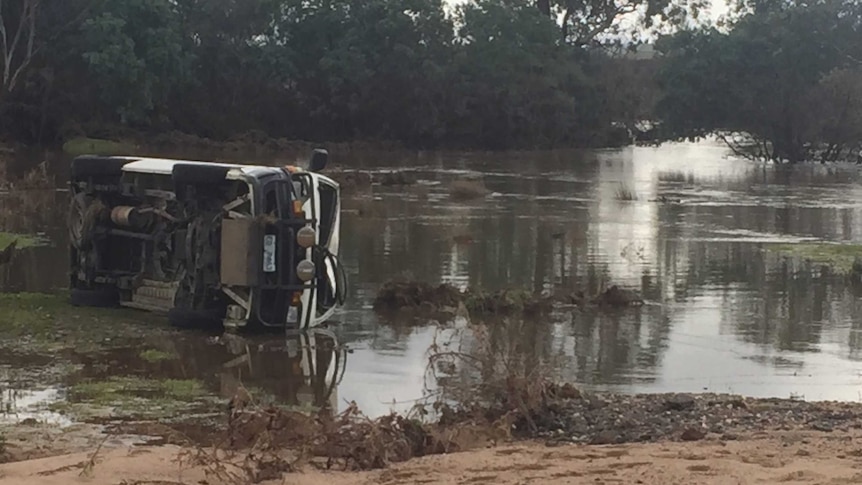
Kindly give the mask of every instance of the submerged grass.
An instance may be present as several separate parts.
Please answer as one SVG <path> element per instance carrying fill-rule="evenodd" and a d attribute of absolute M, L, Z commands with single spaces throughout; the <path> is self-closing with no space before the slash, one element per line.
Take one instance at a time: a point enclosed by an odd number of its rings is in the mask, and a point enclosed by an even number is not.
<path fill-rule="evenodd" d="M 0 294 L 0 335 L 11 336 L 38 336 L 49 334 L 53 327 L 57 315 L 62 312 L 66 303 L 60 295 L 56 295 L 33 293 L 17 293 L 15 294 Z"/>
<path fill-rule="evenodd" d="M 21 234 L 5 232 L 0 232 L 0 250 L 1 250 L 9 246 L 12 242 L 17 241 L 17 249 L 23 249 L 31 247 L 44 246 L 50 243 L 49 239 L 36 235 Z"/>
<path fill-rule="evenodd" d="M 144 361 L 150 363 L 155 363 L 172 360 L 176 358 L 176 354 L 156 349 L 148 349 L 141 352 L 138 356 Z"/>
<path fill-rule="evenodd" d="M 28 353 L 54 353 L 64 349 L 73 349 L 77 354 L 102 350 L 106 344 L 113 346 L 121 345 L 125 341 L 138 341 L 145 336 L 155 336 L 166 327 L 153 320 L 153 315 L 128 309 L 109 309 L 74 307 L 69 304 L 67 292 L 50 293 L 22 293 L 0 294 L 0 353 L 4 348 L 14 346 L 16 351 Z"/>
<path fill-rule="evenodd" d="M 797 244 L 770 244 L 766 246 L 767 250 L 787 257 L 800 259 L 829 266 L 836 274 L 848 275 L 854 272 L 854 264 L 858 258 L 862 258 L 862 245 L 854 244 L 824 243 L 801 243 Z"/>
<path fill-rule="evenodd" d="M 206 402 L 209 394 L 200 381 L 189 379 L 153 379 L 136 376 L 113 376 L 103 380 L 86 380 L 73 385 L 67 391 L 68 401 L 57 403 L 54 410 L 72 414 L 86 421 L 89 417 L 107 414 L 114 417 L 122 416 L 137 418 L 164 419 L 177 417 L 194 405 Z M 106 407 L 110 412 L 105 412 Z"/>
<path fill-rule="evenodd" d="M 186 379 L 166 379 L 162 380 L 131 376 L 113 376 L 105 380 L 91 380 L 80 382 L 69 389 L 70 400 L 82 402 L 91 402 L 99 404 L 110 404 L 130 398 L 164 398 L 187 402 L 192 401 L 205 395 L 204 387 L 199 381 Z"/>

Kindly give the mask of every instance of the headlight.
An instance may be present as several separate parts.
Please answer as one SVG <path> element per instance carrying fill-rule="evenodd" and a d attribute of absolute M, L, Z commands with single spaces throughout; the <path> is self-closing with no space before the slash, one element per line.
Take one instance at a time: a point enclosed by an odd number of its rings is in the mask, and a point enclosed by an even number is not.
<path fill-rule="evenodd" d="M 316 234 L 315 230 L 308 226 L 304 226 L 296 233 L 296 238 L 298 245 L 304 248 L 308 248 L 314 245 Z"/>
<path fill-rule="evenodd" d="M 312 262 L 307 260 L 303 260 L 298 264 L 296 269 L 298 278 L 304 282 L 310 281 L 314 277 L 315 273 L 315 266 Z"/>

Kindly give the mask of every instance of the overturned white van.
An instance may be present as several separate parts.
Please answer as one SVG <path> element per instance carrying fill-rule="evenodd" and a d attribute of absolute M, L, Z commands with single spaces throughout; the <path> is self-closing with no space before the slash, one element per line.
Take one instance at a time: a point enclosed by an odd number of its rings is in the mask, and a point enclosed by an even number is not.
<path fill-rule="evenodd" d="M 303 330 L 325 322 L 345 299 L 347 279 L 338 257 L 341 208 L 339 184 L 319 172 L 327 165 L 328 152 L 317 149 L 306 167 L 279 167 L 123 156 L 81 156 L 74 159 L 71 167 L 69 225 L 71 266 L 70 283 L 72 304 L 86 306 L 123 306 L 166 313 L 171 324 L 180 327 L 222 325 L 226 328 L 283 327 Z"/>

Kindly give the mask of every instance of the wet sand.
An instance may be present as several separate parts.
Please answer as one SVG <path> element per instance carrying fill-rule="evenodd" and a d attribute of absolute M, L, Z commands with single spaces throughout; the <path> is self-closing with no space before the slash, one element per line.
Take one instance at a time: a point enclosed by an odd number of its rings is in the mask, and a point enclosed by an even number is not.
<path fill-rule="evenodd" d="M 420 458 L 372 472 L 324 472 L 308 468 L 285 476 L 284 480 L 261 481 L 265 484 L 405 484 L 412 483 L 439 484 L 484 483 L 505 484 L 530 483 L 725 484 L 774 483 L 810 483 L 853 484 L 862 482 L 862 432 L 846 432 L 784 432 L 753 434 L 735 441 L 705 440 L 693 443 L 667 442 L 603 446 L 587 445 L 564 445 L 551 447 L 537 442 L 514 443 L 480 450 Z M 224 483 L 209 477 L 200 469 L 181 467 L 174 461 L 181 449 L 173 446 L 149 447 L 106 447 L 96 455 L 93 467 L 86 467 L 92 453 L 78 453 L 0 465 L 0 483 L 12 485 L 55 485 L 77 483 L 96 485 L 183 485 Z"/>

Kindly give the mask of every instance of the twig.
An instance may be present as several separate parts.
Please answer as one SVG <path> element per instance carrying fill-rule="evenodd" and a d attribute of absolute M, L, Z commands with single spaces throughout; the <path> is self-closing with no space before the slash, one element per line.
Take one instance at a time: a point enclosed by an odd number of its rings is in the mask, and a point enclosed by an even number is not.
<path fill-rule="evenodd" d="M 108 440 L 110 436 L 106 434 L 102 441 L 101 441 L 96 449 L 93 453 L 85 463 L 80 473 L 79 472 L 79 477 L 90 476 L 96 464 L 96 459 L 104 444 Z"/>

